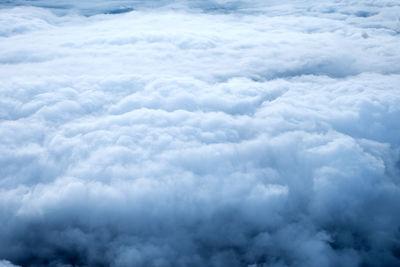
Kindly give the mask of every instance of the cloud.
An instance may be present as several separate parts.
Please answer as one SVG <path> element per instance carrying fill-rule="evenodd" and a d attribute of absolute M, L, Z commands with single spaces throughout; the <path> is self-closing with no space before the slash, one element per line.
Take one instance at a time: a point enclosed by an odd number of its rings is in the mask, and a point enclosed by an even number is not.
<path fill-rule="evenodd" d="M 12 264 L 8 261 L 2 260 L 0 262 L 0 266 L 3 267 L 10 267 L 17 266 Z"/>
<path fill-rule="evenodd" d="M 0 16 L 0 234 L 0 266 L 45 266 L 398 266 L 400 259 L 400 122 L 400 101 L 399 4 L 389 0 L 377 2 L 324 1 L 315 5 L 307 1 L 98 1 L 19 1 L 1 4 Z"/>

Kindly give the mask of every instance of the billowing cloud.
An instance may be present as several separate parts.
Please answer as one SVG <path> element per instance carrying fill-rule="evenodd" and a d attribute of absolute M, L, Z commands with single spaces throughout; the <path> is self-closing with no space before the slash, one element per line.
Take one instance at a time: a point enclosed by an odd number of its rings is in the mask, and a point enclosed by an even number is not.
<path fill-rule="evenodd" d="M 400 5 L 395 1 L 322 1 L 316 4 L 309 1 L 52 1 L 20 1 L 0 3 L 0 226 L 0 266 L 349 266 L 398 266 L 400 262 L 400 156 Z"/>

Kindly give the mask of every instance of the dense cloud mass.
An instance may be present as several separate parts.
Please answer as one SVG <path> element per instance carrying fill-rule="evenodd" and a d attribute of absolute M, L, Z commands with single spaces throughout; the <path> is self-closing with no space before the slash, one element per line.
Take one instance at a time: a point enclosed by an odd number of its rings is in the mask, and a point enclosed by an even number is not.
<path fill-rule="evenodd" d="M 249 0 L 149 0 L 83 1 L 18 0 L 0 2 L 0 266 L 262 266 L 322 267 L 327 266 L 400 266 L 400 3 L 396 0 L 253 1 Z"/>

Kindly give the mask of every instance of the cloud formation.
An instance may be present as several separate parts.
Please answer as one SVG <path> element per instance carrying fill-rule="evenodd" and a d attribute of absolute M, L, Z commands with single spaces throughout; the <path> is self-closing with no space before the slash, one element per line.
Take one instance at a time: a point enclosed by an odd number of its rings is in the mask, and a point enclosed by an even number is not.
<path fill-rule="evenodd" d="M 394 1 L 323 1 L 317 4 L 306 1 L 82 1 L 21 1 L 1 3 L 0 17 L 0 226 L 0 266 L 205 266 L 399 266 L 400 260 L 400 51 L 400 5 Z"/>

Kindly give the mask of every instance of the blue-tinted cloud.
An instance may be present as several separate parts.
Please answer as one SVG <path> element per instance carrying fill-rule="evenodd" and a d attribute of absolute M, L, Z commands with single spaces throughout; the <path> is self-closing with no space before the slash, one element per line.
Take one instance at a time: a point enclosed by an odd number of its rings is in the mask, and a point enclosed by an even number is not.
<path fill-rule="evenodd" d="M 398 266 L 400 259 L 400 122 L 399 5 L 394 1 L 365 1 L 361 3 L 346 1 L 324 1 L 317 4 L 306 1 L 77 1 L 16 1 L 2 4 L 0 13 L 0 231 L 0 266 L 218 266 Z"/>

